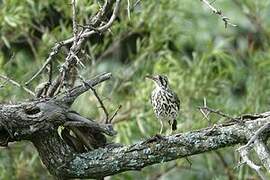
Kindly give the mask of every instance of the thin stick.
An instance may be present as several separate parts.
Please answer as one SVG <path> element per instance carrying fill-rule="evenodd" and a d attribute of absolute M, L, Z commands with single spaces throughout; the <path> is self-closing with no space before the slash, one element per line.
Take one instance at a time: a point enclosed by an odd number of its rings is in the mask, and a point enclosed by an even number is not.
<path fill-rule="evenodd" d="M 105 122 L 106 124 L 109 123 L 111 124 L 113 119 L 114 119 L 114 118 L 118 113 L 118 112 L 122 107 L 122 105 L 119 105 L 119 106 L 115 112 L 112 116 L 108 121 L 109 122 Z"/>
<path fill-rule="evenodd" d="M 197 107 L 200 109 L 207 111 L 211 113 L 214 113 L 220 116 L 230 119 L 237 121 L 239 121 L 237 119 L 230 116 L 226 114 L 219 110 L 212 109 L 208 107 Z"/>
<path fill-rule="evenodd" d="M 207 108 L 207 104 L 205 96 L 204 98 L 204 105 L 201 109 L 201 107 L 199 107 L 200 112 L 203 114 L 204 117 L 202 118 L 205 119 L 208 121 L 208 125 L 212 124 L 211 123 L 209 117 L 210 113 L 211 112 L 206 109 Z"/>
<path fill-rule="evenodd" d="M 71 4 L 72 2 L 72 14 L 73 28 L 73 36 L 75 39 L 76 41 L 78 37 L 78 35 L 77 37 L 78 29 L 78 28 L 76 20 L 76 0 L 72 0 Z"/>
<path fill-rule="evenodd" d="M 243 148 L 249 148 L 250 145 L 257 139 L 259 139 L 259 137 L 264 131 L 269 129 L 270 125 L 270 122 L 267 123 L 260 127 L 250 139 L 246 145 L 240 147 L 238 150 L 241 150 Z"/>
<path fill-rule="evenodd" d="M 59 52 L 60 48 L 64 45 L 61 41 L 60 43 L 55 43 L 57 44 L 53 47 L 51 52 L 43 65 L 36 74 L 33 75 L 25 84 L 26 86 L 30 84 L 29 83 L 33 81 L 38 75 L 40 75 L 47 66 L 49 63 L 50 65 L 50 63 L 55 55 Z"/>
<path fill-rule="evenodd" d="M 254 163 L 250 160 L 248 156 L 248 152 L 247 148 L 243 148 L 243 149 L 238 150 L 242 159 L 241 165 L 242 164 L 246 164 L 252 169 L 256 171 L 259 176 L 262 180 L 266 180 L 266 178 L 264 176 L 263 172 L 261 170 L 261 166 L 259 166 Z"/>
<path fill-rule="evenodd" d="M 214 6 L 210 5 L 214 2 L 210 3 L 206 0 L 200 0 L 205 4 L 212 10 L 214 14 L 218 15 L 224 22 L 225 26 L 226 29 L 228 25 L 235 27 L 238 25 L 234 24 L 233 24 L 229 22 L 229 18 L 223 15 L 223 13 L 219 10 L 217 10 Z"/>
<path fill-rule="evenodd" d="M 139 4 L 141 0 L 138 0 L 134 3 L 133 8 L 134 8 Z"/>
<path fill-rule="evenodd" d="M 35 93 L 31 91 L 31 90 L 27 88 L 15 81 L 6 76 L 2 75 L 0 75 L 0 79 L 1 78 L 18 87 L 23 89 L 24 90 L 29 94 L 33 96 L 35 96 Z"/>
<path fill-rule="evenodd" d="M 130 21 L 130 0 L 127 0 L 127 10 L 128 18 Z"/>
<path fill-rule="evenodd" d="M 107 124 L 109 120 L 109 114 L 106 108 L 105 107 L 104 103 L 103 102 L 96 91 L 95 88 L 94 88 L 88 83 L 84 80 L 82 76 L 79 76 L 79 77 L 83 82 L 85 85 L 89 87 L 98 101 L 100 105 L 100 106 L 102 109 L 105 115 L 105 124 Z"/>
<path fill-rule="evenodd" d="M 49 74 L 48 72 L 49 76 L 48 83 L 50 86 L 52 82 L 52 73 L 53 65 L 51 61 L 49 64 Z"/>

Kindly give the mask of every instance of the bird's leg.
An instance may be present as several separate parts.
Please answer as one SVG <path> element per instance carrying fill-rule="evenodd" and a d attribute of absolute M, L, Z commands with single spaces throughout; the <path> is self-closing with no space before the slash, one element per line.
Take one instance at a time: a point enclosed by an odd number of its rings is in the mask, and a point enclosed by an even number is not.
<path fill-rule="evenodd" d="M 170 130 L 170 134 L 171 136 L 173 132 L 172 123 L 171 125 L 170 128 L 171 126 Z"/>
<path fill-rule="evenodd" d="M 162 134 L 163 128 L 163 123 L 161 119 L 160 121 L 161 126 L 160 130 L 160 134 Z"/>
<path fill-rule="evenodd" d="M 170 126 L 170 131 L 169 135 L 172 135 L 173 131 L 173 121 L 171 120 L 168 121 Z"/>

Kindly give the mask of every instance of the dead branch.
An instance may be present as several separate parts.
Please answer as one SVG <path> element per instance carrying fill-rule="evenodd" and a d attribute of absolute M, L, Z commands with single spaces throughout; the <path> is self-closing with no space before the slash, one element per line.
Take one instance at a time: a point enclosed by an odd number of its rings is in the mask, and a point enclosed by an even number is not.
<path fill-rule="evenodd" d="M 252 169 L 256 171 L 260 178 L 264 180 L 266 179 L 265 176 L 261 170 L 261 166 L 259 166 L 255 164 L 249 159 L 248 155 L 248 151 L 245 147 L 244 149 L 240 149 L 238 150 L 242 159 L 240 163 L 243 164 L 245 163 L 246 164 Z"/>
<path fill-rule="evenodd" d="M 200 110 L 207 119 L 210 113 L 214 113 L 220 116 L 234 120 L 228 123 L 212 127 L 170 136 L 156 136 L 131 145 L 121 145 L 107 142 L 106 135 L 112 136 L 116 134 L 111 124 L 101 124 L 84 117 L 69 109 L 77 97 L 88 90 L 91 89 L 101 105 L 106 116 L 106 123 L 110 123 L 118 112 L 121 106 L 117 110 L 109 120 L 109 114 L 94 88 L 98 84 L 111 78 L 111 73 L 107 73 L 101 74 L 87 81 L 83 80 L 84 84 L 74 87 L 73 86 L 67 88 L 63 92 L 65 81 L 69 80 L 69 76 L 74 69 L 77 73 L 77 65 L 84 66 L 78 55 L 81 50 L 83 42 L 92 35 L 96 33 L 102 33 L 109 31 L 118 14 L 121 0 L 106 0 L 103 5 L 93 18 L 89 20 L 89 25 L 77 25 L 76 8 L 76 0 L 71 1 L 72 9 L 73 35 L 74 36 L 63 41 L 56 43 L 42 67 L 25 83 L 28 84 L 39 75 L 49 66 L 49 79 L 47 85 L 48 87 L 42 89 L 37 96 L 42 98 L 13 105 L 0 105 L 0 146 L 6 146 L 11 142 L 25 140 L 31 141 L 36 147 L 43 162 L 50 172 L 59 178 L 100 178 L 130 170 L 140 170 L 147 166 L 180 158 L 185 158 L 192 155 L 206 152 L 238 144 L 248 143 L 238 149 L 243 161 L 256 171 L 261 178 L 265 178 L 260 168 L 262 167 L 252 162 L 248 157 L 249 149 L 253 147 L 266 170 L 270 171 L 270 158 L 268 149 L 261 137 L 268 138 L 270 134 L 269 129 L 269 124 L 270 114 L 266 113 L 259 115 L 243 116 L 239 118 L 234 118 L 220 111 L 208 108 L 205 101 L 204 107 L 199 107 Z M 72 44 L 68 52 L 58 74 L 53 81 L 52 72 L 53 59 L 55 55 L 59 53 L 60 49 L 68 44 Z M 237 26 L 229 22 L 229 18 L 224 15 L 206 0 L 200 0 L 205 4 L 217 15 L 223 19 L 226 28 L 228 25 Z M 12 83 L 22 88 L 26 91 L 31 94 L 30 90 L 7 78 Z M 130 17 L 130 3 L 128 0 L 128 13 Z M 58 130 L 59 126 L 63 128 L 59 136 Z M 112 10 L 109 18 L 105 18 L 109 11 Z M 237 122 L 241 119 L 241 123 Z"/>
<path fill-rule="evenodd" d="M 209 2 L 208 0 L 199 0 L 201 1 L 205 4 L 212 10 L 214 14 L 218 15 L 224 22 L 225 27 L 226 29 L 228 25 L 235 27 L 237 26 L 237 25 L 230 22 L 229 23 L 229 18 L 223 15 L 222 11 L 218 10 L 213 6 Z"/>
<path fill-rule="evenodd" d="M 228 125 L 220 125 L 219 128 L 208 128 L 186 133 L 173 135 L 171 136 L 159 138 L 155 138 L 150 141 L 143 141 L 129 146 L 117 147 L 113 148 L 109 147 L 91 151 L 83 154 L 79 154 L 61 168 L 59 170 L 62 174 L 68 177 L 98 178 L 119 173 L 128 170 L 139 170 L 147 166 L 154 164 L 188 156 L 238 144 L 239 143 L 247 142 L 245 132 L 246 134 L 246 127 L 235 122 Z M 259 118 L 255 120 L 246 120 L 244 125 L 249 126 L 251 131 L 257 131 L 261 126 L 269 121 L 269 117 L 265 118 Z"/>
<path fill-rule="evenodd" d="M 0 75 L 0 79 L 1 78 L 10 83 L 18 87 L 23 89 L 25 91 L 32 96 L 36 96 L 34 95 L 36 94 L 29 89 L 15 81 L 6 76 L 2 75 Z"/>
<path fill-rule="evenodd" d="M 77 97 L 83 93 L 90 89 L 90 87 L 93 87 L 98 84 L 111 78 L 112 76 L 112 74 L 110 73 L 104 73 L 95 77 L 90 80 L 86 80 L 85 82 L 89 85 L 87 86 L 86 87 L 85 83 L 82 85 L 80 85 L 69 90 L 65 93 L 63 97 L 62 98 L 60 93 L 56 98 L 59 98 L 59 101 L 61 101 L 68 104 L 72 104 Z"/>
<path fill-rule="evenodd" d="M 110 124 L 100 124 L 95 122 L 95 121 L 87 119 L 83 117 L 78 114 L 74 113 L 67 113 L 67 118 L 71 120 L 64 123 L 64 126 L 76 126 L 89 127 L 104 133 L 111 136 L 116 135 L 116 131 L 114 131 L 112 125 Z M 73 122 L 74 121 L 76 122 Z"/>
<path fill-rule="evenodd" d="M 56 43 L 42 67 L 40 68 L 38 72 L 31 77 L 25 84 L 27 85 L 31 82 L 38 76 L 42 73 L 45 68 L 50 64 L 56 54 L 60 51 L 61 47 L 65 46 L 71 43 L 73 43 L 73 45 L 70 49 L 70 51 L 67 57 L 65 62 L 62 66 L 62 68 L 64 67 L 68 67 L 70 60 L 74 57 L 74 53 L 76 55 L 78 49 L 80 49 L 82 43 L 90 36 L 98 32 L 98 33 L 102 33 L 109 29 L 113 23 L 116 17 L 120 7 L 120 4 L 121 0 L 108 0 L 107 2 L 106 0 L 103 6 L 97 14 L 90 20 L 92 25 L 96 30 L 94 30 L 91 28 L 82 29 L 80 32 L 76 33 L 76 34 L 77 35 L 67 39 L 60 42 Z M 107 23 L 103 25 L 100 24 L 105 15 L 108 10 L 113 4 L 115 1 L 115 4 L 112 15 Z M 77 31 L 76 18 L 75 1 L 72 1 L 73 7 L 73 30 Z M 72 33 L 75 34 L 74 32 Z"/>
<path fill-rule="evenodd" d="M 240 155 L 242 159 L 243 160 L 239 163 L 242 164 L 246 164 L 251 168 L 255 170 L 260 177 L 262 179 L 266 179 L 266 178 L 262 171 L 262 167 L 258 165 L 255 164 L 248 156 L 249 152 L 253 147 L 258 157 L 261 161 L 262 165 L 266 168 L 269 173 L 270 171 L 270 154 L 269 150 L 262 138 L 265 138 L 265 134 L 269 133 L 270 122 L 267 122 L 258 129 L 257 131 L 253 132 L 248 129 L 250 128 L 247 129 L 246 134 L 247 138 L 249 138 L 249 140 L 247 144 L 238 148 L 237 151 Z"/>

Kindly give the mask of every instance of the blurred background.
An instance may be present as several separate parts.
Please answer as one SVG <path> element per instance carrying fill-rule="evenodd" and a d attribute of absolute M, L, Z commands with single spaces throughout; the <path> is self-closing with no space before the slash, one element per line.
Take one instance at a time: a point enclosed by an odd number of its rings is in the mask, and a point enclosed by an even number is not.
<path fill-rule="evenodd" d="M 262 0 L 258 1 L 250 0 L 217 0 L 212 4 L 229 17 L 231 22 L 239 26 L 225 28 L 222 20 L 211 12 L 201 1 L 179 0 L 142 0 L 134 7 L 136 0 L 130 0 L 130 15 L 127 10 L 127 1 L 123 0 L 120 14 L 110 31 L 102 35 L 92 36 L 83 47 L 80 58 L 87 67 L 80 69 L 80 74 L 87 79 L 105 71 L 113 72 L 113 79 L 100 85 L 97 90 L 103 99 L 106 106 L 112 114 L 121 103 L 122 108 L 113 123 L 119 134 L 110 141 L 131 144 L 156 134 L 160 126 L 153 113 L 149 98 L 153 86 L 152 82 L 143 79 L 148 74 L 164 74 L 168 76 L 171 86 L 178 95 L 182 104 L 181 114 L 178 119 L 178 132 L 184 132 L 206 127 L 208 123 L 196 108 L 202 105 L 205 96 L 209 107 L 219 109 L 228 114 L 235 116 L 245 113 L 259 113 L 269 110 L 270 96 L 270 51 L 269 47 L 270 31 L 270 1 Z M 5 75 L 23 84 L 41 67 L 54 43 L 72 36 L 72 27 L 71 6 L 68 1 L 1 0 L 0 5 L 0 73 Z M 217 180 L 236 179 L 258 179 L 258 175 L 246 166 L 237 167 L 240 158 L 233 147 L 188 157 L 192 166 L 184 159 L 177 160 L 148 167 L 139 172 L 124 172 L 109 179 L 147 179 L 151 180 L 158 179 L 213 179 Z M 0 179 L 53 179 L 41 163 L 36 150 L 30 142 L 18 142 L 0 150 Z M 73 109 L 88 117 L 98 120 L 102 120 L 104 115 L 92 93 L 86 92 L 73 104 Z M 31 97 L 21 89 L 1 80 L 0 103 L 14 103 Z M 103 1 L 77 0 L 78 22 L 82 24 L 88 23 L 88 17 L 94 14 L 99 8 L 98 3 Z M 67 49 L 63 48 L 54 60 L 55 69 L 54 74 L 58 72 L 57 66 L 63 62 Z M 43 74 L 28 87 L 34 91 L 35 86 L 46 80 L 47 76 Z M 226 120 L 211 114 L 211 123 L 221 123 Z"/>

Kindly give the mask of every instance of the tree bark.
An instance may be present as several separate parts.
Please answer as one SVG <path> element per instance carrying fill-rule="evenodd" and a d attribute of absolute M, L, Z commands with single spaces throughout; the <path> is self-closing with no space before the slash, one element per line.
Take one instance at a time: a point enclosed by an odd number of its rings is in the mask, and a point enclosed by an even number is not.
<path fill-rule="evenodd" d="M 71 91 L 64 95 L 60 101 L 56 98 L 50 99 L 44 99 L 21 103 L 16 105 L 0 105 L 0 136 L 1 142 L 8 142 L 0 144 L 3 146 L 12 141 L 29 140 L 34 144 L 38 151 L 42 161 L 48 169 L 50 173 L 60 178 L 98 178 L 116 174 L 124 171 L 133 170 L 140 170 L 145 167 L 154 164 L 170 161 L 179 158 L 185 157 L 239 144 L 246 143 L 252 135 L 261 127 L 270 121 L 270 112 L 252 116 L 254 115 L 243 116 L 230 122 L 203 129 L 165 137 L 161 136 L 156 136 L 134 144 L 125 146 L 124 145 L 108 144 L 102 147 L 98 147 L 93 150 L 88 150 L 83 153 L 78 153 L 73 147 L 66 143 L 58 133 L 58 127 L 63 125 L 68 122 L 80 122 L 81 118 L 85 124 L 86 120 L 78 114 L 74 115 L 75 112 L 71 112 L 65 103 L 66 98 L 73 101 L 80 94 L 87 90 L 87 86 L 79 86 Z M 85 127 L 110 135 L 114 134 L 112 127 L 109 125 L 96 123 L 92 121 Z M 108 74 L 103 74 L 88 82 L 95 86 L 101 77 L 109 78 Z M 269 155 L 263 151 L 268 151 L 267 145 L 263 147 L 262 155 L 267 159 Z M 269 134 L 269 130 L 265 130 L 262 137 L 267 138 Z M 262 163 L 268 165 L 267 160 Z M 255 148 L 262 149 L 259 146 Z M 70 100 L 66 103 L 70 104 Z"/>
<path fill-rule="evenodd" d="M 255 132 L 259 128 L 270 120 L 270 116 L 268 115 L 262 114 L 262 116 L 256 116 L 256 119 L 247 119 L 241 124 L 234 122 L 217 126 L 218 127 L 203 129 L 191 132 L 183 133 L 161 138 L 157 137 L 140 142 L 132 145 L 120 147 L 110 148 L 109 147 L 97 149 L 93 151 L 81 154 L 77 154 L 60 170 L 68 177 L 96 178 L 111 175 L 130 170 L 140 170 L 144 167 L 154 164 L 170 161 L 175 159 L 189 156 L 206 152 L 247 142 L 246 136 L 247 132 L 247 127 L 251 132 Z M 268 136 L 270 132 L 265 132 L 264 135 Z"/>

